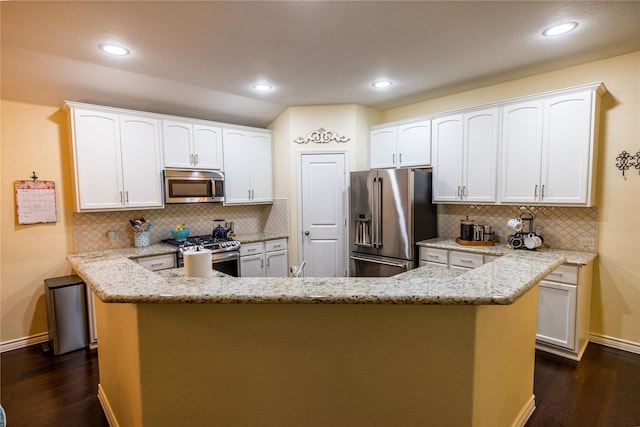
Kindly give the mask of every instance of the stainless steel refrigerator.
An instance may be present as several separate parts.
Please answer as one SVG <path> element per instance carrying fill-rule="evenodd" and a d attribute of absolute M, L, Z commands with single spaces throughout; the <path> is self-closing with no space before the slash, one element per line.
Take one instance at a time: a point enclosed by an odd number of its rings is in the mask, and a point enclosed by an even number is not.
<path fill-rule="evenodd" d="M 418 265 L 418 252 L 415 242 L 437 236 L 437 207 L 432 202 L 432 175 L 430 170 L 405 169 L 381 169 L 351 173 L 350 202 L 350 276 L 355 277 L 388 277 L 411 269 Z"/>

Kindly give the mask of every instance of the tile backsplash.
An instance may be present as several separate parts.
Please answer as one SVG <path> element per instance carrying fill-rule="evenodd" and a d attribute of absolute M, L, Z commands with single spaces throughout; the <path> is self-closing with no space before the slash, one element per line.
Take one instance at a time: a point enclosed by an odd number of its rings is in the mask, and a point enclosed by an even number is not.
<path fill-rule="evenodd" d="M 450 205 L 440 204 L 438 208 L 438 233 L 440 237 L 456 238 L 460 236 L 460 220 L 468 217 L 475 220 L 475 224 L 487 225 L 491 226 L 496 242 L 506 243 L 508 236 L 514 232 L 506 226 L 508 219 L 517 217 L 526 211 L 534 215 L 533 229 L 544 238 L 544 246 L 547 247 L 596 252 L 597 248 L 598 224 L 598 207 L 585 208 L 569 207 L 521 206 L 461 205 Z"/>
<path fill-rule="evenodd" d="M 213 219 L 223 219 L 227 221 L 233 221 L 236 233 L 243 233 L 247 234 L 264 232 L 288 234 L 287 199 L 276 199 L 273 204 L 263 205 L 226 206 L 211 204 L 178 204 L 166 205 L 165 209 L 100 212 L 73 213 L 74 252 L 82 252 L 109 249 L 124 248 L 133 246 L 133 232 L 128 220 L 143 217 L 153 224 L 150 233 L 150 244 L 158 242 L 162 239 L 171 238 L 170 229 L 179 224 L 185 223 L 190 229 L 190 235 L 200 235 L 212 233 L 214 225 Z M 113 239 L 109 238 L 108 233 L 112 230 L 116 232 Z"/>

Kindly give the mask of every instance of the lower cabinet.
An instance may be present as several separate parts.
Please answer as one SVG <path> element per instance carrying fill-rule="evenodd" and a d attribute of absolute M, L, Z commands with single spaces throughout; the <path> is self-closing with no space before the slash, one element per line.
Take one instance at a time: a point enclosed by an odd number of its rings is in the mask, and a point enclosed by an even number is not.
<path fill-rule="evenodd" d="M 568 265 L 562 265 L 548 275 L 540 282 L 539 287 L 536 344 L 535 348 L 575 360 L 580 360 L 588 343 L 590 322 L 590 300 L 591 292 L 592 262 L 584 266 Z M 420 247 L 420 266 L 429 266 L 463 271 L 467 271 L 497 259 L 498 256 L 480 254 L 468 252 L 425 247 Z"/>
<path fill-rule="evenodd" d="M 176 254 L 161 254 L 163 255 L 148 256 L 140 258 L 136 260 L 139 264 L 150 270 L 154 271 L 173 268 L 176 268 Z"/>
<path fill-rule="evenodd" d="M 288 277 L 288 260 L 287 243 L 286 239 L 279 239 L 263 242 L 259 242 L 240 245 L 240 277 Z"/>
<path fill-rule="evenodd" d="M 576 360 L 580 360 L 585 350 L 589 340 L 592 262 L 584 266 L 562 265 L 540 282 L 539 289 L 539 301 L 537 335 L 536 348 Z"/>

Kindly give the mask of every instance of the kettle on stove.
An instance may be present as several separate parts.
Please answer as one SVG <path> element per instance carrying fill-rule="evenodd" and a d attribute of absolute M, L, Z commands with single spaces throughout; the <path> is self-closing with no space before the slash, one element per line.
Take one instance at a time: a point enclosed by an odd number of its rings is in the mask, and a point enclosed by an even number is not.
<path fill-rule="evenodd" d="M 212 237 L 215 239 L 227 239 L 228 235 L 228 234 L 231 230 L 232 229 L 227 229 L 222 226 L 223 225 L 219 224 L 213 229 L 212 233 Z M 213 221 L 215 222 L 219 222 L 220 223 L 224 222 L 224 219 L 217 219 Z"/>

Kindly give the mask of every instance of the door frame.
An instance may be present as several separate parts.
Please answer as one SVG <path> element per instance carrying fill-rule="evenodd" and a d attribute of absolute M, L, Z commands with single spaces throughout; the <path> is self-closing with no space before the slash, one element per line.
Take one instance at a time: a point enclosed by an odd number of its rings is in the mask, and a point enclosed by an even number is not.
<path fill-rule="evenodd" d="M 350 172 L 349 154 L 347 150 L 310 150 L 308 151 L 299 151 L 297 154 L 297 196 L 297 227 L 298 259 L 299 265 L 304 261 L 303 252 L 303 237 L 302 222 L 303 218 L 302 211 L 302 166 L 303 156 L 312 155 L 340 155 L 344 156 L 345 172 L 344 178 L 345 182 L 345 193 L 343 197 L 343 216 L 346 223 L 344 229 L 343 237 L 345 270 L 345 277 L 349 277 L 349 239 L 350 225 L 348 220 L 349 216 Z"/>

